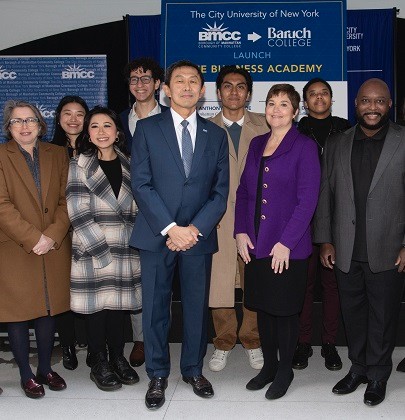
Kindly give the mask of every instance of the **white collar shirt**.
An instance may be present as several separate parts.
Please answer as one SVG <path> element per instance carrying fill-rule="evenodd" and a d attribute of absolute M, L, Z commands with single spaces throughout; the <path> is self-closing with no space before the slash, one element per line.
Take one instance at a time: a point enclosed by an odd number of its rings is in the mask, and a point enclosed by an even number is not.
<path fill-rule="evenodd" d="M 182 156 L 182 133 L 183 127 L 180 123 L 185 119 L 170 107 L 173 120 L 180 152 Z M 189 124 L 186 128 L 189 130 L 192 141 L 193 147 L 193 152 L 195 149 L 196 138 L 197 128 L 197 114 L 195 110 L 186 120 L 187 120 Z"/>
<path fill-rule="evenodd" d="M 128 119 L 129 131 L 130 131 L 132 136 L 133 136 L 136 128 L 137 123 L 140 119 L 136 112 L 135 111 L 136 105 L 136 101 L 129 112 Z M 148 117 L 154 115 L 161 113 L 161 108 L 158 102 L 155 99 L 155 107 L 148 113 Z"/>

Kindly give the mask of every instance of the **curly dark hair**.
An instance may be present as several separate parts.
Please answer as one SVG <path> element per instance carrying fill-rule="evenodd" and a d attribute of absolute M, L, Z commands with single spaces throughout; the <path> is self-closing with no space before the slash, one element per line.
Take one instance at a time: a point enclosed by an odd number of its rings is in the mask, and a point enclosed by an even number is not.
<path fill-rule="evenodd" d="M 124 76 L 126 80 L 128 80 L 131 72 L 138 69 L 142 69 L 145 72 L 149 70 L 151 71 L 152 77 L 155 81 L 160 80 L 158 81 L 163 82 L 164 78 L 164 71 L 162 67 L 154 59 L 147 57 L 141 57 L 131 61 L 125 66 L 124 71 Z"/>
<path fill-rule="evenodd" d="M 126 147 L 126 140 L 119 116 L 112 110 L 106 107 L 100 106 L 96 106 L 91 110 L 87 113 L 84 119 L 83 130 L 83 136 L 77 140 L 76 147 L 78 154 L 92 155 L 98 153 L 99 150 L 95 144 L 89 141 L 89 132 L 88 132 L 91 119 L 94 115 L 102 114 L 107 116 L 111 118 L 115 125 L 117 129 L 118 133 L 118 137 L 117 141 L 115 145 L 121 152 L 128 156 L 129 155 L 128 151 Z"/>

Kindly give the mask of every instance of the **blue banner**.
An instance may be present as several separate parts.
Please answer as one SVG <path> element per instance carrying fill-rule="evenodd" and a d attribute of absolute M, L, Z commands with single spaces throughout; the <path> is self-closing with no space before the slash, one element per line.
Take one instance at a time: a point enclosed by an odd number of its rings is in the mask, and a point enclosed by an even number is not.
<path fill-rule="evenodd" d="M 162 0 L 161 36 L 161 63 L 166 67 L 177 60 L 188 59 L 199 65 L 207 82 L 205 97 L 199 102 L 198 111 L 203 117 L 210 117 L 220 111 L 221 107 L 217 100 L 215 85 L 216 77 L 222 65 L 235 64 L 249 71 L 254 81 L 254 89 L 248 108 L 257 112 L 263 112 L 266 94 L 271 84 L 281 82 L 288 82 L 293 84 L 300 93 L 307 80 L 318 76 L 329 81 L 334 92 L 334 114 L 344 117 L 347 115 L 346 72 L 346 0 L 323 0 L 301 1 L 297 0 L 271 1 L 234 1 L 228 0 L 191 2 L 187 0 Z M 301 115 L 305 114 L 304 106 L 301 106 Z M 168 105 L 167 99 L 162 96 L 162 101 Z"/>
<path fill-rule="evenodd" d="M 254 75 L 257 81 L 307 80 L 313 77 L 320 76 L 330 81 L 339 81 L 346 80 L 345 28 L 346 2 L 322 0 L 316 1 L 248 1 L 236 2 L 228 0 L 191 3 L 187 0 L 162 0 L 162 61 L 166 67 L 172 62 L 186 58 L 200 65 L 205 75 L 207 81 L 214 81 L 221 65 L 235 63 L 244 67 Z"/>
<path fill-rule="evenodd" d="M 95 56 L 0 56 L 0 120 L 3 121 L 3 111 L 5 102 L 10 99 L 27 101 L 37 106 L 48 125 L 48 132 L 45 140 L 51 140 L 53 135 L 53 129 L 55 110 L 61 98 L 66 95 L 79 95 L 85 100 L 90 108 L 96 105 L 107 105 L 107 67 L 105 54 Z M 0 141 L 4 143 L 5 139 L 2 132 Z"/>
<path fill-rule="evenodd" d="M 348 76 L 348 95 L 349 117 L 352 123 L 356 122 L 354 101 L 358 90 L 361 84 L 366 80 L 370 78 L 379 78 L 385 81 L 389 86 L 393 101 L 395 92 L 394 85 L 394 23 L 396 16 L 394 9 L 376 9 L 374 10 L 351 10 L 347 12 L 347 44 Z M 394 119 L 394 105 L 391 111 L 391 118 Z"/>

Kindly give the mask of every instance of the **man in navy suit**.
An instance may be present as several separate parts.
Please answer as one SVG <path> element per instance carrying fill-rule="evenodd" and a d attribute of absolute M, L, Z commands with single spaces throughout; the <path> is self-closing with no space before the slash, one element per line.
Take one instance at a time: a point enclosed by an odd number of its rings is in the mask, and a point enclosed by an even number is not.
<path fill-rule="evenodd" d="M 168 342 L 173 273 L 177 262 L 179 270 L 183 311 L 183 335 L 180 367 L 184 382 L 192 385 L 194 392 L 201 397 L 212 397 L 214 392 L 210 383 L 202 374 L 203 359 L 206 354 L 208 302 L 212 255 L 218 248 L 217 242 L 216 225 L 225 211 L 229 187 L 228 140 L 223 129 L 197 115 L 196 107 L 205 90 L 203 76 L 198 66 L 188 61 L 178 61 L 167 69 L 164 91 L 171 100 L 170 111 L 138 121 L 134 136 L 131 167 L 132 187 L 139 211 L 130 242 L 131 246 L 139 248 L 142 268 L 143 320 L 146 371 L 151 380 L 145 398 L 146 406 L 150 409 L 159 408 L 165 401 L 164 394 L 170 370 L 170 359 Z"/>

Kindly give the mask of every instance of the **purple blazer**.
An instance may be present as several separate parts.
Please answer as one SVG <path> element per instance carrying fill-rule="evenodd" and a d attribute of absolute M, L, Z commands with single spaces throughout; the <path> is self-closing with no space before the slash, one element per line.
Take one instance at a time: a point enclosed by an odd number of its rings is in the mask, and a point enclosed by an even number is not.
<path fill-rule="evenodd" d="M 312 246 L 310 224 L 317 204 L 320 182 L 320 166 L 316 142 L 299 132 L 296 127 L 292 126 L 274 153 L 267 159 L 263 169 L 261 216 L 259 233 L 256 239 L 254 224 L 258 179 L 261 159 L 271 132 L 255 137 L 251 142 L 245 166 L 236 195 L 235 224 L 234 234 L 247 233 L 255 248 L 249 251 L 258 258 L 268 257 L 275 243 L 279 242 L 290 248 L 290 259 L 305 259 L 312 253 Z"/>

